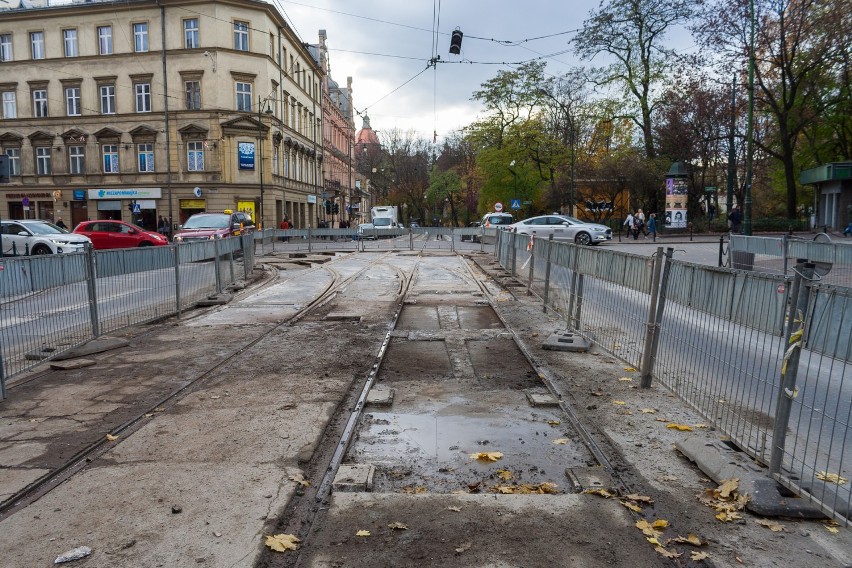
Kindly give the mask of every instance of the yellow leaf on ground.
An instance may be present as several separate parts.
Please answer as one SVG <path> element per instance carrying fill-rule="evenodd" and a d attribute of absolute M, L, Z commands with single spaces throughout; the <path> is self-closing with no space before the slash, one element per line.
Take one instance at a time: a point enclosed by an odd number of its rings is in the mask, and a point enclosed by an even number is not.
<path fill-rule="evenodd" d="M 830 532 L 830 533 L 835 534 L 839 533 L 839 529 L 837 527 L 829 526 L 824 527 Z"/>
<path fill-rule="evenodd" d="M 403 493 L 410 494 L 421 494 L 426 492 L 426 488 L 423 486 L 406 486 L 402 488 Z"/>
<path fill-rule="evenodd" d="M 498 460 L 504 456 L 501 452 L 479 452 L 479 453 L 470 454 L 470 458 L 480 461 L 487 462 L 493 462 Z"/>
<path fill-rule="evenodd" d="M 830 473 L 826 471 L 821 471 L 816 474 L 816 476 L 818 479 L 826 481 L 840 485 L 842 485 L 848 482 L 847 478 L 842 477 L 838 474 L 834 473 Z"/>
<path fill-rule="evenodd" d="M 673 423 L 669 423 L 668 425 L 667 423 L 667 428 L 671 429 L 675 429 L 679 431 L 690 431 L 694 430 L 689 426 L 684 424 Z"/>
<path fill-rule="evenodd" d="M 109 442 L 116 441 L 118 438 L 118 436 L 110 435 L 112 434 L 107 434 L 106 437 L 107 441 L 111 441 Z"/>
<path fill-rule="evenodd" d="M 394 522 L 392 523 L 387 525 L 388 527 L 394 530 L 407 530 L 408 526 L 400 522 Z"/>
<path fill-rule="evenodd" d="M 756 523 L 769 529 L 773 532 L 781 532 L 785 531 L 784 526 L 774 522 L 767 519 L 759 519 Z"/>
<path fill-rule="evenodd" d="M 658 529 L 668 527 L 669 524 L 667 520 L 661 519 L 656 519 L 651 525 L 654 529 Z"/>
<path fill-rule="evenodd" d="M 710 557 L 709 553 L 705 552 L 693 551 L 691 553 L 690 559 L 693 561 L 701 561 Z"/>
<path fill-rule="evenodd" d="M 722 484 L 718 487 L 717 491 L 720 498 L 724 499 L 728 499 L 732 493 L 738 490 L 739 484 L 739 478 L 733 478 L 728 480 L 723 480 Z"/>
<path fill-rule="evenodd" d="M 669 419 L 660 417 L 654 419 L 659 422 L 669 422 Z"/>
<path fill-rule="evenodd" d="M 364 537 L 371 536 L 371 535 L 370 531 L 364 530 L 360 530 L 356 532 L 355 536 L 362 537 Z"/>
<path fill-rule="evenodd" d="M 609 492 L 605 489 L 587 489 L 583 491 L 583 494 L 592 494 L 601 496 L 605 498 L 609 498 L 613 497 L 613 494 Z"/>
<path fill-rule="evenodd" d="M 635 526 L 641 530 L 647 537 L 652 537 L 656 538 L 662 535 L 661 531 L 657 530 L 653 525 L 646 520 L 645 519 L 635 522 Z"/>
<path fill-rule="evenodd" d="M 504 481 L 508 481 L 513 480 L 514 476 L 511 471 L 507 470 L 498 470 L 497 473 L 498 478 Z"/>
<path fill-rule="evenodd" d="M 635 512 L 639 513 L 643 510 L 639 506 L 631 502 L 627 501 L 620 501 L 621 504 L 627 508 Z"/>
<path fill-rule="evenodd" d="M 446 508 L 450 511 L 456 512 L 460 512 L 461 510 L 461 508 L 456 506 L 449 506 Z"/>
<path fill-rule="evenodd" d="M 559 438 L 561 439 L 556 439 L 552 441 L 553 444 L 558 445 L 566 445 L 569 441 L 569 439 L 565 438 Z"/>
<path fill-rule="evenodd" d="M 633 380 L 633 378 L 629 377 L 622 377 L 617 380 L 624 382 L 632 382 Z"/>
<path fill-rule="evenodd" d="M 288 550 L 297 550 L 300 539 L 291 534 L 279 534 L 277 535 L 270 535 L 266 536 L 265 545 L 275 551 L 280 552 L 284 552 Z"/>
<path fill-rule="evenodd" d="M 654 502 L 652 498 L 636 494 L 629 494 L 625 496 L 626 499 L 637 502 L 649 503 L 650 504 Z"/>
<path fill-rule="evenodd" d="M 723 511 L 716 515 L 717 519 L 723 522 L 732 522 L 738 520 L 742 518 L 737 512 L 731 511 Z"/>
<path fill-rule="evenodd" d="M 307 487 L 311 485 L 311 482 L 305 479 L 301 473 L 296 473 L 296 474 L 289 476 L 289 480 L 293 481 L 302 486 Z"/>
<path fill-rule="evenodd" d="M 675 543 L 690 544 L 696 546 L 703 546 L 704 544 L 697 535 L 691 533 L 686 537 L 679 536 L 669 540 L 667 544 L 671 543 Z"/>
<path fill-rule="evenodd" d="M 627 404 L 623 401 L 618 400 L 614 400 L 613 403 L 613 404 L 618 405 L 624 405 Z"/>
<path fill-rule="evenodd" d="M 561 424 L 562 423 L 558 420 L 548 420 L 547 423 L 552 426 L 557 426 Z"/>
<path fill-rule="evenodd" d="M 634 372 L 637 370 L 633 367 L 624 367 L 624 370 L 628 372 Z"/>
<path fill-rule="evenodd" d="M 647 414 L 653 414 L 657 412 L 655 409 L 649 408 L 645 408 L 641 409 L 641 412 Z"/>
<path fill-rule="evenodd" d="M 699 423 L 701 424 L 697 424 L 693 425 L 694 428 L 703 429 L 709 428 L 708 427 L 708 425 L 703 423 Z"/>
<path fill-rule="evenodd" d="M 512 494 L 516 493 L 516 486 L 512 486 L 500 485 L 494 488 L 496 492 L 503 494 Z"/>
<path fill-rule="evenodd" d="M 656 537 L 649 537 L 645 539 L 653 545 L 660 547 L 662 547 L 662 545 L 658 540 Z"/>
<path fill-rule="evenodd" d="M 456 548 L 455 547 L 455 552 L 459 554 L 460 554 L 466 551 L 472 546 L 472 542 L 465 542 L 460 546 Z"/>
<path fill-rule="evenodd" d="M 682 554 L 680 553 L 669 551 L 662 547 L 658 545 L 655 549 L 658 553 L 665 557 L 670 559 L 674 559 L 679 558 Z"/>

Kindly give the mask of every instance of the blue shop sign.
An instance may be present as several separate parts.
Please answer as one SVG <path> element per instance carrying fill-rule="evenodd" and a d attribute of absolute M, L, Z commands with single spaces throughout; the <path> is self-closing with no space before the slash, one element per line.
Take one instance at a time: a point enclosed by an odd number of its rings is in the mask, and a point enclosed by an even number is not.
<path fill-rule="evenodd" d="M 86 199 L 86 190 L 73 190 L 73 200 L 76 201 L 85 201 Z"/>
<path fill-rule="evenodd" d="M 255 144 L 252 142 L 240 142 L 238 145 L 238 153 L 239 169 L 254 169 L 255 165 Z"/>

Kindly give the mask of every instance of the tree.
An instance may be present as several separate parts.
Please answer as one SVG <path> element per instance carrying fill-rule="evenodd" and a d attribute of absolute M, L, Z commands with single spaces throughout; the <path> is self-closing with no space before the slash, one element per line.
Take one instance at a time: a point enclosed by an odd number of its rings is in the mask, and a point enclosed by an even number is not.
<path fill-rule="evenodd" d="M 616 0 L 593 12 L 573 41 L 576 52 L 582 57 L 590 60 L 600 55 L 611 58 L 612 62 L 595 70 L 592 76 L 597 84 L 613 86 L 621 90 L 624 97 L 624 111 L 641 130 L 646 158 L 653 159 L 656 155 L 653 134 L 653 113 L 657 103 L 654 93 L 656 84 L 665 80 L 676 61 L 674 51 L 666 47 L 664 40 L 667 32 L 673 27 L 687 22 L 693 17 L 702 0 Z"/>

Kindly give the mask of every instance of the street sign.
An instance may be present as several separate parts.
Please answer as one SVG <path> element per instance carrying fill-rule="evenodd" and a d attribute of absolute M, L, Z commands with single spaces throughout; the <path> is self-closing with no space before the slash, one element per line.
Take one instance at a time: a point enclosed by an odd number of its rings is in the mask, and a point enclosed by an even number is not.
<path fill-rule="evenodd" d="M 521 207 L 521 200 L 519 199 L 512 199 L 511 201 L 510 208 L 516 210 L 520 209 Z"/>
<path fill-rule="evenodd" d="M 499 212 L 498 213 L 503 211 L 503 205 L 501 202 L 497 202 L 496 204 L 495 202 L 494 208 L 495 212 Z"/>
<path fill-rule="evenodd" d="M 522 201 L 523 205 L 530 205 L 533 203 L 530 201 Z"/>
<path fill-rule="evenodd" d="M 717 191 L 717 187 L 709 186 L 711 187 L 705 187 L 705 192 L 709 193 L 713 193 Z"/>
<path fill-rule="evenodd" d="M 135 214 L 141 214 L 141 205 L 138 203 L 134 203 L 132 212 Z"/>
<path fill-rule="evenodd" d="M 21 201 L 23 206 L 26 207 L 27 207 L 30 205 L 30 201 L 28 197 L 23 197 Z"/>

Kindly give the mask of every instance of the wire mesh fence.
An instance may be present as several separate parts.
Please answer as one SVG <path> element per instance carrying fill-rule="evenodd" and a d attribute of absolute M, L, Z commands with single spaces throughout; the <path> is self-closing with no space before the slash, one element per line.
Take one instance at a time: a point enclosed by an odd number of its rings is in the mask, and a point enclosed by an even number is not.
<path fill-rule="evenodd" d="M 730 266 L 738 269 L 791 276 L 797 259 L 806 259 L 816 264 L 817 273 L 823 283 L 852 287 L 852 243 L 831 240 L 829 236 L 821 234 L 811 239 L 807 239 L 786 235 L 772 237 L 735 235 L 730 236 L 729 252 Z"/>
<path fill-rule="evenodd" d="M 825 513 L 846 521 L 850 510 L 849 478 L 852 467 L 852 373 L 850 369 L 852 350 L 852 290 L 819 282 L 819 260 L 803 285 L 809 302 L 790 308 L 796 294 L 791 277 L 694 264 L 671 259 L 672 249 L 651 258 L 616 251 L 500 233 L 495 252 L 501 265 L 543 300 L 546 308 L 562 314 L 566 327 L 596 342 L 600 347 L 640 370 L 644 385 L 658 379 L 710 421 L 744 451 L 765 467 L 768 475 L 817 504 Z M 801 357 L 791 360 L 793 345 L 801 350 Z"/>
<path fill-rule="evenodd" d="M 248 277 L 254 265 L 253 243 L 250 234 L 239 237 L 166 246 L 100 251 L 89 250 L 85 253 L 0 259 L 0 398 L 5 397 L 6 380 L 37 365 L 43 360 L 68 350 L 102 334 L 179 313 L 203 299 L 220 292 L 238 280 Z"/>

